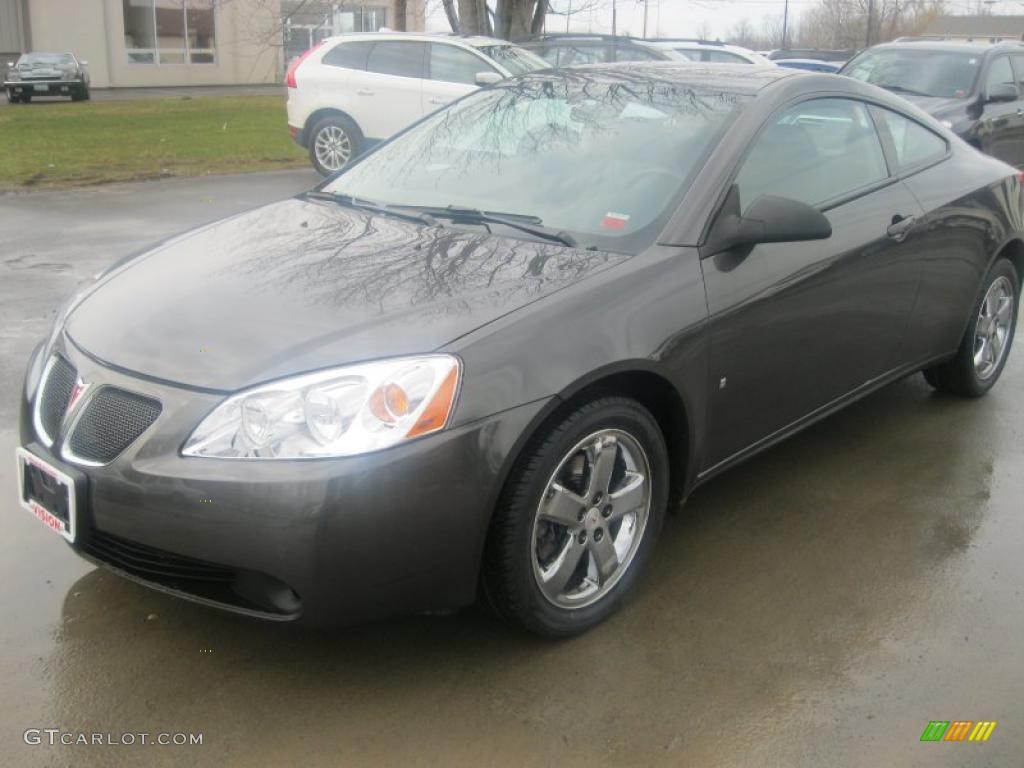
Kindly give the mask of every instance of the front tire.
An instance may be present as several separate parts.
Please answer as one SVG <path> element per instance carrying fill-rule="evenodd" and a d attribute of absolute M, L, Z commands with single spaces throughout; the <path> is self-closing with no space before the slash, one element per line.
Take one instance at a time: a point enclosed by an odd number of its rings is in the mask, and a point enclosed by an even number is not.
<path fill-rule="evenodd" d="M 90 100 L 91 96 L 89 88 L 84 85 L 82 88 L 73 92 L 71 97 L 73 101 L 86 101 Z"/>
<path fill-rule="evenodd" d="M 1013 342 L 1019 309 L 1020 279 L 1013 264 L 1007 258 L 1000 258 L 993 265 L 982 284 L 982 288 L 972 310 L 971 319 L 956 355 L 950 360 L 927 369 L 923 372 L 928 383 L 937 390 L 965 397 L 977 398 L 985 394 L 993 387 L 1003 371 Z"/>
<path fill-rule="evenodd" d="M 669 460 L 664 438 L 652 415 L 636 401 L 621 397 L 602 397 L 579 406 L 531 440 L 513 470 L 496 509 L 486 547 L 483 574 L 484 594 L 494 610 L 506 621 L 543 636 L 563 637 L 581 633 L 605 620 L 620 607 L 652 555 L 665 516 L 669 485 Z"/>
<path fill-rule="evenodd" d="M 344 115 L 331 115 L 318 121 L 313 127 L 309 135 L 309 157 L 314 167 L 322 176 L 329 176 L 341 170 L 359 153 L 363 143 L 363 138 L 359 129 L 353 121 Z"/>

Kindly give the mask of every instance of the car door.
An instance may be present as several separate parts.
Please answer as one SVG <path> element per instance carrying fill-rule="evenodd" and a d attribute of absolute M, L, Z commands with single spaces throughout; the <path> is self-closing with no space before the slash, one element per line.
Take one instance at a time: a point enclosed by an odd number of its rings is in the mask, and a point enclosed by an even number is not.
<path fill-rule="evenodd" d="M 424 115 L 422 94 L 426 63 L 426 44 L 418 41 L 389 40 L 375 43 L 368 56 L 365 74 L 353 82 L 359 113 L 358 120 L 364 133 L 368 138 L 380 140 L 388 138 Z"/>
<path fill-rule="evenodd" d="M 709 313 L 710 372 L 709 433 L 704 464 L 706 472 L 843 398 L 894 367 L 919 282 L 920 267 L 914 255 L 914 225 L 922 210 L 908 190 L 890 176 L 882 142 L 865 103 L 845 98 L 817 98 L 786 108 L 768 120 L 741 164 L 734 179 L 741 213 L 762 195 L 784 196 L 820 208 L 834 229 L 829 239 L 810 242 L 762 244 L 740 253 L 705 254 L 702 262 Z"/>
<path fill-rule="evenodd" d="M 429 49 L 427 79 L 425 80 L 423 98 L 425 114 L 441 108 L 457 98 L 477 89 L 476 76 L 481 72 L 501 73 L 482 55 L 459 46 L 446 43 L 429 43 Z"/>
<path fill-rule="evenodd" d="M 1024 167 L 1024 106 L 1009 55 L 1004 54 L 995 57 L 990 64 L 986 77 L 982 96 L 985 101 L 979 121 L 978 136 L 983 151 L 1017 167 Z M 1000 86 L 1004 88 L 1011 88 L 1018 94 L 1013 101 L 990 101 L 991 94 Z"/>
<path fill-rule="evenodd" d="M 302 70 L 301 87 L 315 92 L 315 106 L 310 108 L 331 107 L 343 110 L 351 116 L 365 133 L 366 129 L 363 112 L 373 109 L 374 101 L 358 94 L 365 87 L 367 58 L 374 45 L 372 40 L 341 41 L 325 52 L 320 61 L 320 66 L 306 67 Z"/>

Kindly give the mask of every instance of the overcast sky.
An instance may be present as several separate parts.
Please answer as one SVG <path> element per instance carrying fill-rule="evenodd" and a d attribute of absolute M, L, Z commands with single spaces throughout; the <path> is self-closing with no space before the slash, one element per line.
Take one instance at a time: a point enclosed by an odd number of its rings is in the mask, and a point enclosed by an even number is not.
<path fill-rule="evenodd" d="M 648 37 L 694 37 L 705 21 L 712 38 L 725 39 L 736 22 L 746 17 L 757 29 L 765 18 L 782 17 L 784 0 L 649 0 L 647 31 Z M 611 32 L 611 0 L 596 0 L 603 6 L 591 13 L 574 15 L 570 22 L 570 31 L 585 32 Z M 640 36 L 643 32 L 643 3 L 635 0 L 617 0 L 618 32 Z M 431 2 L 432 12 L 428 19 L 428 29 L 434 31 L 448 30 L 448 26 L 439 2 Z M 1024 13 L 1024 0 L 1001 0 L 991 7 L 999 13 Z M 819 0 L 789 0 L 790 25 L 798 24 L 801 11 Z M 950 13 L 967 13 L 977 7 L 977 0 L 947 0 L 947 7 Z M 565 17 L 550 15 L 547 21 L 548 31 L 565 32 Z M 554 7 L 563 10 L 568 6 L 568 0 L 552 0 Z M 594 0 L 574 0 L 578 4 Z"/>

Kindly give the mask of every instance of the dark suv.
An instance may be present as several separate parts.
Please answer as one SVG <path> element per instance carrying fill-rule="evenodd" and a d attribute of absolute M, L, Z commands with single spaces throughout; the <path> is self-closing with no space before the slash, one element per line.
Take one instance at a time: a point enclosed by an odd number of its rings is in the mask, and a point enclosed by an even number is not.
<path fill-rule="evenodd" d="M 631 38 L 622 36 L 582 34 L 547 34 L 520 41 L 519 45 L 530 50 L 544 59 L 554 67 L 563 67 L 582 64 L 639 61 L 668 60 L 674 58 L 669 54 L 646 45 Z"/>
<path fill-rule="evenodd" d="M 839 73 L 892 90 L 924 109 L 965 140 L 979 149 L 1019 168 L 1024 168 L 1024 43 L 1014 42 L 991 44 L 928 40 L 906 40 L 875 46 L 863 52 L 845 65 Z"/>

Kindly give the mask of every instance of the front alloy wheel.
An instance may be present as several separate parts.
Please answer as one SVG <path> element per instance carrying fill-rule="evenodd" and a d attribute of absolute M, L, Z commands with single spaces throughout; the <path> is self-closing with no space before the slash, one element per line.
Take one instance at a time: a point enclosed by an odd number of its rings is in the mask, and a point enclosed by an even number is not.
<path fill-rule="evenodd" d="M 652 552 L 663 521 L 667 504 L 669 464 L 665 439 L 652 415 L 638 401 L 609 395 L 583 403 L 546 426 L 531 440 L 513 469 L 494 514 L 485 552 L 482 589 L 490 604 L 503 619 L 539 634 L 555 637 L 577 634 L 599 623 L 616 610 L 633 587 Z"/>
<path fill-rule="evenodd" d="M 650 506 L 650 466 L 644 451 L 633 437 L 619 430 L 607 429 L 589 435 L 567 452 L 550 480 L 536 512 L 533 529 L 533 572 L 544 597 L 558 607 L 577 609 L 596 602 L 608 593 L 629 566 L 641 541 Z"/>

